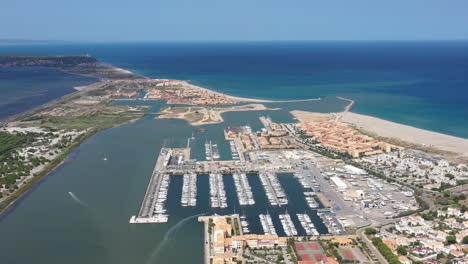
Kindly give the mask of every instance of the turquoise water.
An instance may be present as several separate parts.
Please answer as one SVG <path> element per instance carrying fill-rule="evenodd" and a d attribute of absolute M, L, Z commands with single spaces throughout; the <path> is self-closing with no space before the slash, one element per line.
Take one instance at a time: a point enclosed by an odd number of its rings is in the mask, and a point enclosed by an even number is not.
<path fill-rule="evenodd" d="M 216 90 L 239 96 L 272 99 L 299 99 L 341 95 L 358 101 L 353 111 L 422 128 L 458 136 L 468 138 L 468 41 L 379 41 L 377 42 L 306 42 L 210 43 L 126 43 L 24 46 L 10 47 L 0 47 L 0 52 L 17 53 L 62 54 L 90 54 L 103 61 L 155 78 L 169 78 L 188 79 L 195 83 Z"/>

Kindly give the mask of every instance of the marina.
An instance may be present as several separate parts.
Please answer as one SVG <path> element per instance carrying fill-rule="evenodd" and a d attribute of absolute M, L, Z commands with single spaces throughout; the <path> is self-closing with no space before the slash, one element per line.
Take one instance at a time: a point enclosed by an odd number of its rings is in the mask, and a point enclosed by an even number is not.
<path fill-rule="evenodd" d="M 345 230 L 344 229 L 336 217 L 336 215 L 332 213 L 328 212 L 320 212 L 318 214 L 327 228 L 330 234 L 335 235 L 341 235 L 345 234 Z"/>
<path fill-rule="evenodd" d="M 260 214 L 259 217 L 263 230 L 264 234 L 267 235 L 275 235 L 277 234 L 270 214 Z"/>
<path fill-rule="evenodd" d="M 269 201 L 271 205 L 278 206 L 288 205 L 288 200 L 284 191 L 284 190 L 279 182 L 276 174 L 271 172 L 260 172 L 259 175 L 261 181 Z"/>
<path fill-rule="evenodd" d="M 212 156 L 213 160 L 219 160 L 220 158 L 220 156 L 218 146 L 217 144 L 211 144 L 211 143 L 210 141 L 212 152 Z"/>
<path fill-rule="evenodd" d="M 214 144 L 210 141 L 205 143 L 205 150 L 206 160 L 210 161 L 213 160 L 219 160 L 220 158 L 219 149 L 217 144 Z"/>
<path fill-rule="evenodd" d="M 215 208 L 219 207 L 220 208 L 225 208 L 228 206 L 227 203 L 226 193 L 223 180 L 223 175 L 219 173 L 212 173 L 210 174 L 209 174 L 210 196 L 210 201 L 211 207 Z"/>
<path fill-rule="evenodd" d="M 205 144 L 205 150 L 206 160 L 210 161 L 211 159 L 212 161 L 212 152 L 211 143 L 207 142 Z"/>
<path fill-rule="evenodd" d="M 307 235 L 311 236 L 312 235 L 316 236 L 320 235 L 315 226 L 311 220 L 308 214 L 297 214 L 297 216 L 301 225 L 305 231 Z"/>
<path fill-rule="evenodd" d="M 247 220 L 246 216 L 240 216 L 240 223 L 244 234 L 246 234 L 250 233 L 249 224 Z"/>
<path fill-rule="evenodd" d="M 247 177 L 246 173 L 242 172 L 238 173 L 233 173 L 233 177 L 236 190 L 240 205 L 251 205 L 255 204 L 252 191 L 249 183 Z"/>
<path fill-rule="evenodd" d="M 307 203 L 310 209 L 316 209 L 320 207 L 319 203 L 315 200 L 314 195 L 315 194 L 309 193 L 304 193 L 304 196 Z"/>
<path fill-rule="evenodd" d="M 197 198 L 197 174 L 193 173 L 188 173 L 183 175 L 183 183 L 181 201 L 181 205 L 184 206 L 196 206 Z"/>
<path fill-rule="evenodd" d="M 298 233 L 297 230 L 294 225 L 289 214 L 280 214 L 279 217 L 281 223 L 284 231 L 287 236 L 297 236 Z"/>
<path fill-rule="evenodd" d="M 239 154 L 238 148 L 237 147 L 234 141 L 235 140 L 229 140 L 231 155 L 232 159 L 234 160 L 238 160 L 240 159 Z"/>
<path fill-rule="evenodd" d="M 294 172 L 294 177 L 297 179 L 304 189 L 312 189 L 315 184 L 315 181 L 310 174 L 300 173 L 296 172 L 295 174 Z"/>

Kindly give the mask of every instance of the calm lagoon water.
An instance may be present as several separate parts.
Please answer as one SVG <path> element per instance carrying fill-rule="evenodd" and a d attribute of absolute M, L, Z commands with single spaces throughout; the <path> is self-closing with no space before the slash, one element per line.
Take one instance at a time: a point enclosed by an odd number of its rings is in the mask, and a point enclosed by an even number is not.
<path fill-rule="evenodd" d="M 0 120 L 12 115 L 20 113 L 31 109 L 35 107 L 53 100 L 67 94 L 75 91 L 72 87 L 87 85 L 96 82 L 96 79 L 69 74 L 50 68 L 4 68 L 0 67 L 0 95 L 2 100 L 0 102 Z"/>

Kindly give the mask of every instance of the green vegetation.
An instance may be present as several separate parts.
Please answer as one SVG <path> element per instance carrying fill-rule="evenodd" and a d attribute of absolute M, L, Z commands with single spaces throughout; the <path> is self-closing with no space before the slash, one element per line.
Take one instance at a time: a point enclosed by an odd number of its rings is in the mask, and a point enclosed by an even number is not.
<path fill-rule="evenodd" d="M 373 228 L 366 228 L 365 230 L 365 234 L 368 235 L 373 235 L 377 233 L 377 230 Z"/>
<path fill-rule="evenodd" d="M 464 245 L 465 244 L 468 244 L 468 236 L 464 236 L 462 241 Z"/>
<path fill-rule="evenodd" d="M 24 143 L 25 139 L 24 137 L 6 132 L 0 132 L 0 155 L 2 155 L 15 148 L 20 146 Z"/>
<path fill-rule="evenodd" d="M 37 137 L 50 135 L 49 134 L 37 133 L 18 133 L 14 134 L 6 132 L 0 132 L 0 185 L 3 185 L 7 188 L 12 188 L 9 192 L 14 192 L 14 189 L 18 188 L 15 184 L 21 177 L 30 175 L 32 169 L 49 161 L 49 160 L 43 157 L 36 157 L 29 154 L 27 158 L 19 154 L 16 149 L 18 148 L 27 146 L 35 141 Z"/>
<path fill-rule="evenodd" d="M 329 149 L 317 146 L 312 146 L 314 147 L 310 147 L 309 150 L 330 158 L 335 159 L 350 159 L 353 157 L 347 153 L 338 152 L 330 150 Z"/>
<path fill-rule="evenodd" d="M 407 255 L 408 253 L 406 247 L 402 246 L 398 246 L 397 251 L 398 254 L 401 255 Z"/>
<path fill-rule="evenodd" d="M 78 55 L 69 55 L 65 56 L 51 55 L 30 55 L 6 54 L 2 54 L 0 57 L 0 65 L 9 66 L 30 66 L 53 67 L 68 67 L 79 66 L 85 64 L 89 66 L 98 63 L 96 59 L 90 56 Z"/>
<path fill-rule="evenodd" d="M 372 240 L 373 243 L 381 253 L 384 257 L 389 263 L 390 264 L 401 264 L 401 263 L 398 258 L 385 243 L 383 243 L 382 239 L 378 237 L 373 237 Z"/>
<path fill-rule="evenodd" d="M 89 131 L 79 136 L 71 143 L 63 149 L 63 151 L 52 160 L 44 166 L 42 170 L 37 173 L 35 173 L 33 178 L 22 185 L 20 189 L 8 196 L 0 205 L 0 211 L 4 210 L 10 203 L 14 201 L 18 198 L 37 182 L 43 177 L 47 175 L 58 166 L 66 159 L 73 149 L 80 145 L 82 142 L 91 136 L 100 131 L 99 129 L 90 129 Z"/>
<path fill-rule="evenodd" d="M 446 238 L 446 243 L 449 244 L 454 244 L 458 241 L 456 241 L 456 237 L 453 235 L 448 235 Z"/>
<path fill-rule="evenodd" d="M 122 113 L 120 114 L 111 114 L 91 115 L 76 117 L 55 117 L 45 118 L 35 123 L 37 126 L 50 128 L 61 129 L 76 129 L 80 130 L 89 128 L 93 127 L 102 128 L 109 128 L 114 126 L 117 124 L 121 124 L 140 117 L 143 115 L 139 114 L 126 114 Z"/>
<path fill-rule="evenodd" d="M 464 206 L 460 204 L 460 201 L 464 201 L 466 199 L 466 195 L 464 194 L 458 194 L 460 195 L 453 194 L 453 195 L 447 190 L 446 190 L 442 192 L 443 196 L 440 196 L 435 199 L 435 201 L 437 204 L 444 205 L 449 205 L 452 207 L 464 208 L 462 207 Z"/>
<path fill-rule="evenodd" d="M 294 238 L 288 238 L 287 242 L 288 250 L 289 253 L 293 253 L 290 255 L 292 255 L 295 262 L 296 262 L 302 259 L 301 258 L 295 246 L 295 242 Z"/>
<path fill-rule="evenodd" d="M 211 234 L 212 234 L 213 230 L 213 229 L 215 225 L 212 218 L 209 219 L 208 229 L 208 233 Z"/>
<path fill-rule="evenodd" d="M 234 227 L 235 235 L 240 235 L 239 224 L 237 218 L 234 218 Z"/>

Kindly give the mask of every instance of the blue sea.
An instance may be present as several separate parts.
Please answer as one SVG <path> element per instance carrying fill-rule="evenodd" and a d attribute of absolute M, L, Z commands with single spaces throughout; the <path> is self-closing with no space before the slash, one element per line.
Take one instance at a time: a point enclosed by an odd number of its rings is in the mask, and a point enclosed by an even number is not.
<path fill-rule="evenodd" d="M 294 99 L 341 96 L 353 99 L 357 102 L 353 111 L 421 128 L 457 136 L 468 138 L 468 41 L 378 41 L 374 42 L 248 42 L 226 43 L 120 43 L 14 46 L 0 47 L 0 53 L 63 54 L 90 54 L 105 62 L 154 78 L 173 78 L 190 80 L 194 83 L 219 91 L 238 96 L 269 99 Z M 0 81 L 0 94 L 10 93 L 4 83 Z M 9 78 L 2 72 L 1 78 Z M 45 88 L 35 87 L 33 91 Z"/>

